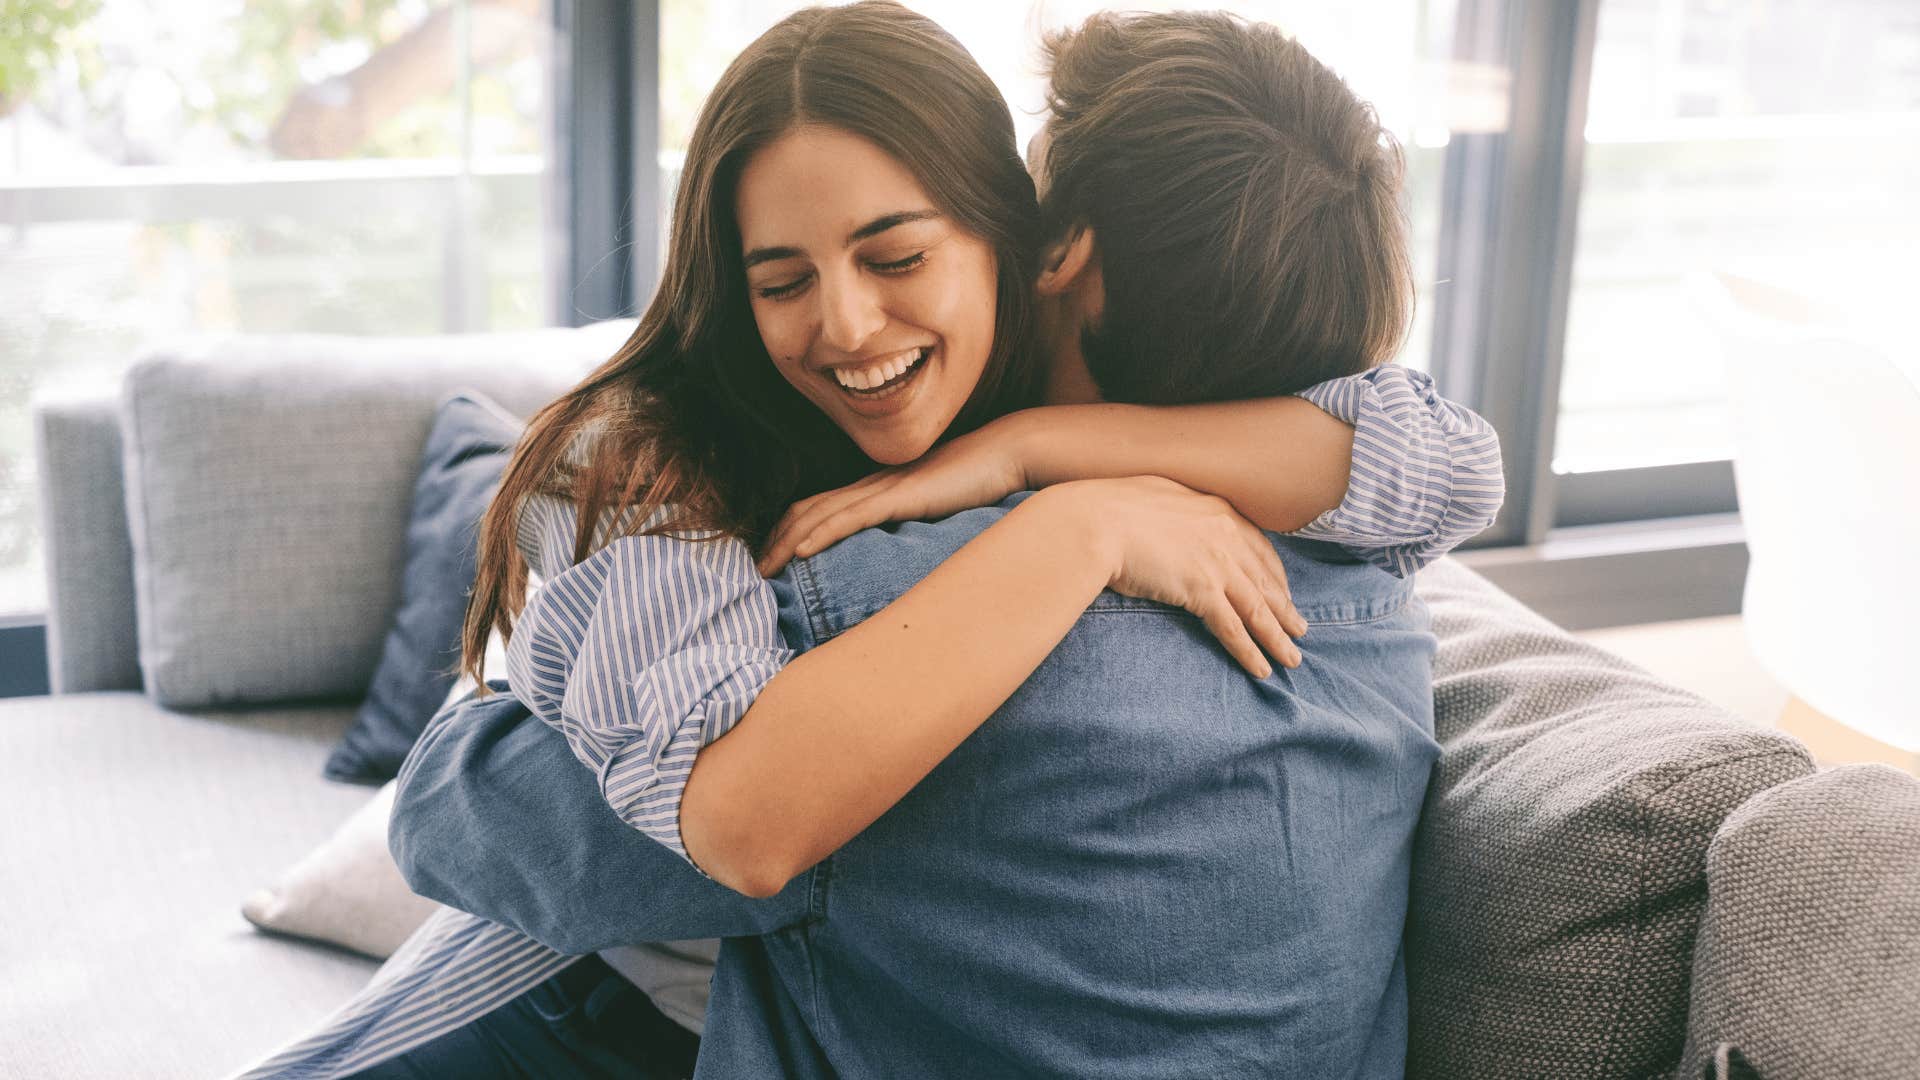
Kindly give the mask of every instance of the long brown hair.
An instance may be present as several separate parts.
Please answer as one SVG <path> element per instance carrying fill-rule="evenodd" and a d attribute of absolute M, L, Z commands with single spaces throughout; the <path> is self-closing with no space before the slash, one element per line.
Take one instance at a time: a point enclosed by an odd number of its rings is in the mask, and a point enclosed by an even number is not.
<path fill-rule="evenodd" d="M 1403 154 L 1372 108 L 1294 39 L 1272 27 L 1215 11 L 1134 15 L 1096 14 L 1077 29 L 1050 33 L 1045 43 L 1050 79 L 1043 216 L 1048 234 L 1058 237 L 1077 224 L 1091 226 L 1103 273 L 1105 313 L 1082 339 L 1089 372 L 1108 400 L 1157 404 L 1283 395 L 1387 361 L 1400 348 L 1410 323 L 1414 293 L 1406 219 L 1400 204 Z"/>
<path fill-rule="evenodd" d="M 481 525 L 477 574 L 463 629 L 462 671 L 480 680 L 488 634 L 508 634 L 525 597 L 527 567 L 514 541 L 522 507 L 536 493 L 566 498 L 579 509 L 573 560 L 618 535 L 730 536 L 757 543 L 792 500 L 851 481 L 874 467 L 845 435 L 778 374 L 758 335 L 749 305 L 734 205 L 736 180 L 751 155 L 799 124 L 824 124 L 866 138 L 905 164 L 941 210 L 961 228 L 986 240 L 995 252 L 998 274 L 995 340 L 980 384 L 948 432 L 955 435 L 1036 398 L 1042 373 L 1029 357 L 1038 220 L 1033 186 L 1018 153 L 1009 111 L 999 92 L 966 50 L 937 24 L 892 2 L 800 10 L 767 31 L 733 61 L 709 96 L 694 127 L 677 193 L 663 278 L 635 331 L 613 357 L 531 419 Z"/>

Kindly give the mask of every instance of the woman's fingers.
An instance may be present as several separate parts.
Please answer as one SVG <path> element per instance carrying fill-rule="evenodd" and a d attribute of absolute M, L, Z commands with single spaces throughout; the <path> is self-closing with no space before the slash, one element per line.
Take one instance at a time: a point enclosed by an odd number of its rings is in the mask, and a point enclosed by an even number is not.
<path fill-rule="evenodd" d="M 1310 626 L 1299 613 L 1293 601 L 1284 563 L 1264 534 L 1252 528 L 1250 542 L 1255 558 L 1255 568 L 1249 571 L 1269 595 L 1274 612 L 1287 634 L 1294 638 L 1303 637 Z"/>
<path fill-rule="evenodd" d="M 1199 615 L 1207 628 L 1220 642 L 1232 658 L 1256 678 L 1264 679 L 1272 674 L 1271 666 L 1249 634 L 1245 620 L 1223 593 L 1217 593 L 1196 606 L 1195 614 Z"/>
<path fill-rule="evenodd" d="M 778 573 L 794 557 L 796 544 L 810 533 L 820 518 L 833 512 L 847 496 L 847 488 L 815 496 L 791 507 L 776 526 L 769 538 L 766 548 L 756 565 L 763 577 Z"/>
<path fill-rule="evenodd" d="M 1266 591 L 1257 586 L 1253 579 L 1242 577 L 1232 581 L 1226 591 L 1226 597 L 1250 634 L 1267 656 L 1290 668 L 1300 666 L 1301 654 L 1284 630 L 1278 613 L 1274 611 Z"/>
<path fill-rule="evenodd" d="M 864 529 L 883 524 L 895 518 L 890 514 L 881 499 L 869 497 L 852 505 L 836 510 L 815 526 L 793 547 L 795 557 L 808 557 Z"/>
<path fill-rule="evenodd" d="M 882 501 L 876 498 L 892 476 L 883 472 L 850 485 L 806 499 L 790 508 L 774 529 L 756 566 L 763 577 L 775 575 L 793 558 L 810 556 L 861 529 L 890 520 L 886 515 L 867 521 L 874 513 L 885 514 Z M 860 520 L 864 523 L 848 528 L 846 521 Z"/>
<path fill-rule="evenodd" d="M 777 573 L 792 559 L 792 530 L 793 510 L 790 509 L 773 530 L 762 553 L 756 561 L 756 568 L 763 577 L 770 577 Z"/>

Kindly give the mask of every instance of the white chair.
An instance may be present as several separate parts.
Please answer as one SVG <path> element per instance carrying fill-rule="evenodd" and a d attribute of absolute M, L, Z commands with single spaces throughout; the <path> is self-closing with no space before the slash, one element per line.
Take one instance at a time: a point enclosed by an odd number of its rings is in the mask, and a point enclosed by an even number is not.
<path fill-rule="evenodd" d="M 1734 423 L 1736 483 L 1751 561 L 1744 597 L 1743 620 L 1754 654 L 1796 698 L 1784 726 L 1826 718 L 1900 753 L 1888 758 L 1912 770 L 1920 744 L 1920 539 L 1920 349 L 1913 345 L 1911 310 L 1903 342 L 1855 317 L 1758 282 L 1720 275 L 1717 289 Z"/>

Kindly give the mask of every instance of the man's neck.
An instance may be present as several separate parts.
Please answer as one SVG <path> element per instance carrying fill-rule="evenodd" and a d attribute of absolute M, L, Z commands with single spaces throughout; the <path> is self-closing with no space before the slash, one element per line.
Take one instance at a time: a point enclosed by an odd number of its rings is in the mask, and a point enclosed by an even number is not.
<path fill-rule="evenodd" d="M 1048 364 L 1044 401 L 1050 405 L 1097 403 L 1103 399 L 1085 361 L 1082 345 L 1082 319 L 1070 297 L 1042 297 L 1039 304 L 1040 335 Z"/>

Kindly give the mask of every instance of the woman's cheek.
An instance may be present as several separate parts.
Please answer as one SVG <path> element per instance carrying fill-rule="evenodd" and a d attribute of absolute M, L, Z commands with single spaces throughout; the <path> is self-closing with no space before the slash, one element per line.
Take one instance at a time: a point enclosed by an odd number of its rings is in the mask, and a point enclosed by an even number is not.
<path fill-rule="evenodd" d="M 763 346 L 783 375 L 797 382 L 807 351 L 807 343 L 802 329 L 791 315 L 772 303 L 762 300 L 755 303 L 752 310 Z"/>

